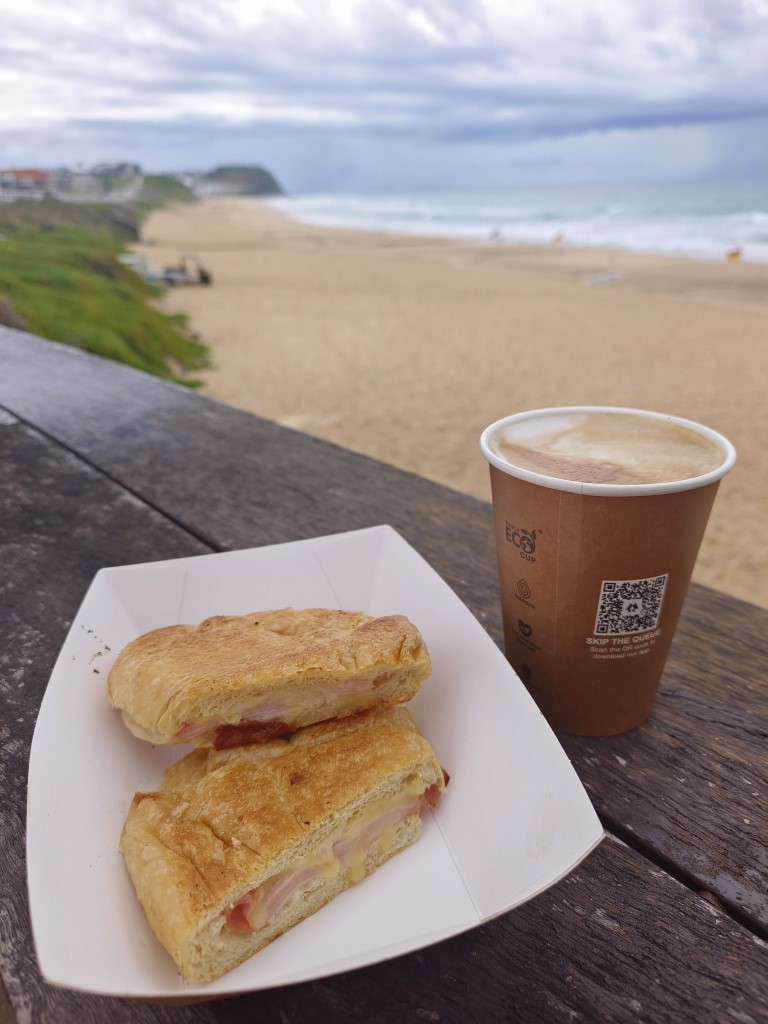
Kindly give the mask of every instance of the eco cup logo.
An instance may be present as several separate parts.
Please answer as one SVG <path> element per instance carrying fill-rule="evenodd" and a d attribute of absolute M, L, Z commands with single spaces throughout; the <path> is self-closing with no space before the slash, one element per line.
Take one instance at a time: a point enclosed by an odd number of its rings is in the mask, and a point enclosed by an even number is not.
<path fill-rule="evenodd" d="M 530 562 L 535 562 L 534 553 L 536 549 L 537 536 L 541 533 L 534 530 L 530 531 L 526 529 L 519 528 L 509 522 L 506 522 L 505 531 L 506 540 L 518 549 L 521 557 Z"/>

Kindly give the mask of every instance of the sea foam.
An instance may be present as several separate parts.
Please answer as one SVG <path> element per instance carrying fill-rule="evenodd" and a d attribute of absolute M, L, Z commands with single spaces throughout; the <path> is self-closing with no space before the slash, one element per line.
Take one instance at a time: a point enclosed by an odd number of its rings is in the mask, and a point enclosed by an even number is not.
<path fill-rule="evenodd" d="M 422 193 L 386 195 L 312 194 L 273 199 L 270 203 L 298 220 L 319 225 L 366 229 L 416 235 L 542 244 L 553 243 L 683 255 L 704 259 L 721 259 L 737 251 L 744 260 L 768 262 L 768 183 L 722 183 L 682 185 L 525 187 L 502 193 Z"/>

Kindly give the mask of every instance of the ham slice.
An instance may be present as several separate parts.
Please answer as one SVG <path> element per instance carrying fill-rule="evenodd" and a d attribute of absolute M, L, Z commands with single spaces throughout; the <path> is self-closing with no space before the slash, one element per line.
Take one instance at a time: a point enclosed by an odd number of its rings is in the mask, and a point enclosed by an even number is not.
<path fill-rule="evenodd" d="M 252 890 L 225 912 L 226 924 L 234 932 L 252 932 L 267 927 L 283 906 L 294 893 L 320 876 L 331 877 L 350 866 L 362 868 L 367 850 L 389 832 L 394 830 L 400 821 L 426 807 L 436 807 L 440 794 L 440 788 L 434 783 L 420 796 L 406 795 L 404 799 L 366 823 L 360 831 L 350 836 L 342 836 L 332 843 L 332 863 L 316 862 L 285 873 Z"/>
<path fill-rule="evenodd" d="M 294 892 L 318 876 L 321 870 L 321 865 L 314 865 L 295 872 L 286 874 L 265 885 L 252 890 L 230 910 L 226 912 L 227 923 L 232 930 L 238 932 L 248 932 L 257 931 L 267 926 Z"/>
<path fill-rule="evenodd" d="M 258 743 L 263 743 L 269 740 L 291 732 L 293 727 L 280 720 L 265 722 L 244 721 L 235 725 L 222 725 L 215 728 L 214 748 L 218 750 L 227 749 Z"/>
<path fill-rule="evenodd" d="M 200 722 L 185 723 L 175 734 L 179 742 L 193 742 L 210 734 L 218 735 L 220 730 L 245 724 L 257 723 L 270 728 L 260 732 L 256 729 L 250 730 L 253 738 L 230 742 L 226 741 L 214 742 L 218 750 L 246 743 L 261 742 L 290 731 L 294 727 L 285 721 L 286 718 L 293 718 L 306 708 L 330 698 L 363 692 L 370 689 L 387 678 L 387 673 L 375 678 L 354 678 L 342 681 L 331 681 L 313 684 L 305 690 L 303 700 L 290 702 L 284 698 L 266 698 L 257 705 L 242 711 L 240 720 L 235 723 L 229 723 L 219 716 Z"/>

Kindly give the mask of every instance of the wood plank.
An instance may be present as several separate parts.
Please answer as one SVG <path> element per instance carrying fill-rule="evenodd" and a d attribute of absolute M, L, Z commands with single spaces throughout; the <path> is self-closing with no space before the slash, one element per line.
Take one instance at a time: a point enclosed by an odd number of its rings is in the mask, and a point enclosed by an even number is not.
<path fill-rule="evenodd" d="M 701 891 L 708 891 L 764 938 L 768 938 L 768 727 L 766 637 L 768 614 L 765 610 L 699 586 L 691 589 L 653 713 L 647 725 L 625 736 L 599 739 L 560 737 L 604 822 L 639 849 L 656 851 L 658 861 Z"/>
<path fill-rule="evenodd" d="M 93 576 L 102 566 L 205 553 L 209 549 L 73 456 L 3 412 L 0 416 L 0 643 L 0 738 L 0 776 L 4 793 L 0 811 L 0 875 L 3 881 L 2 941 L 0 951 L 4 984 L 20 1020 L 66 1020 L 57 1007 L 71 1005 L 71 999 L 44 987 L 37 971 L 28 915 L 25 850 L 26 784 L 30 745 L 39 706 L 53 666 L 72 619 Z M 104 1020 L 95 1004 L 81 1020 Z"/>
<path fill-rule="evenodd" d="M 260 1012 L 281 1013 L 294 1024 L 321 1019 L 352 1020 L 357 1012 L 367 1022 L 468 1020 L 467 1009 L 476 1021 L 548 1022 L 649 1021 L 765 1021 L 768 1017 L 764 980 L 768 957 L 768 947 L 667 876 L 649 879 L 647 862 L 622 844 L 610 839 L 569 877 L 532 902 L 482 928 L 415 955 L 418 968 L 405 979 L 400 971 L 405 961 L 394 961 L 335 979 L 257 997 Z"/>
<path fill-rule="evenodd" d="M 476 605 L 496 612 L 497 600 L 490 508 L 487 504 L 377 461 L 232 408 L 134 370 L 52 342 L 0 327 L 0 404 L 62 442 L 219 550 L 275 543 L 388 523 L 414 543 L 425 557 L 442 561 L 449 582 L 470 590 Z"/>
<path fill-rule="evenodd" d="M 441 573 L 497 641 L 501 635 L 490 507 L 485 503 L 372 460 L 201 397 L 132 370 L 12 331 L 0 329 L 0 401 L 59 439 L 216 548 L 234 549 L 390 522 Z M 768 684 L 768 611 L 693 585 L 652 718 L 647 725 L 626 736 L 596 741 L 565 737 L 561 739 L 607 826 L 703 891 L 710 892 L 764 935 L 768 927 L 768 878 L 763 837 L 768 834 L 767 765 L 768 706 L 759 696 Z"/>
<path fill-rule="evenodd" d="M 456 1021 L 572 1021 L 687 1020 L 720 1021 L 728 1009 L 738 1010 L 737 1020 L 759 1021 L 766 1008 L 760 980 L 767 950 L 751 934 L 615 840 L 607 842 L 571 876 L 528 905 L 488 925 L 414 955 L 346 975 L 300 986 L 181 1008 L 96 998 L 45 986 L 36 969 L 28 921 L 23 844 L 26 765 L 35 716 L 50 671 L 70 621 L 94 572 L 102 565 L 201 553 L 206 547 L 72 456 L 6 415 L 0 417 L 0 449 L 4 471 L 0 478 L 0 556 L 4 570 L 0 623 L 3 650 L 13 654 L 6 667 L 0 757 L 5 796 L 0 823 L 0 869 L 6 888 L 1 957 L 5 984 L 18 1021 L 93 1024 L 103 1021 L 222 1021 L 327 1022 Z"/>

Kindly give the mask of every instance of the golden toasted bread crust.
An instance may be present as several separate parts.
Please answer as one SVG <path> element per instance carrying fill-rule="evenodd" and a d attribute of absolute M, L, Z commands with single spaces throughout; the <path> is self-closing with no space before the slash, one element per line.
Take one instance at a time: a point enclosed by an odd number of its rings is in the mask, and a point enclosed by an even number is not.
<path fill-rule="evenodd" d="M 361 819 L 370 802 L 395 796 L 415 784 L 419 792 L 445 784 L 438 760 L 405 708 L 378 709 L 340 721 L 325 722 L 302 730 L 283 740 L 226 751 L 196 750 L 168 769 L 157 792 L 135 794 L 120 840 L 128 870 L 153 930 L 187 977 L 204 981 L 225 972 L 321 905 L 354 880 L 341 878 L 320 886 L 308 911 L 288 907 L 288 917 L 257 934 L 235 935 L 225 925 L 223 913 L 254 888 L 276 876 L 306 864 L 342 832 Z M 391 850 L 373 851 L 365 870 L 371 870 L 399 848 L 396 842 Z M 416 838 L 421 827 L 416 820 L 403 829 L 402 845 Z"/>
<path fill-rule="evenodd" d="M 120 710 L 128 727 L 137 735 L 155 742 L 189 742 L 183 728 L 210 721 L 237 725 L 255 704 L 274 702 L 274 717 L 295 728 L 377 705 L 403 703 L 414 695 L 431 672 L 430 656 L 416 627 L 400 614 L 375 618 L 362 613 L 329 609 L 286 609 L 235 616 L 214 616 L 197 625 L 173 625 L 146 633 L 127 645 L 119 655 L 108 677 L 108 693 L 113 706 Z M 364 680 L 367 690 L 349 690 L 349 683 Z M 191 741 L 209 745 L 211 734 L 193 737 Z"/>

